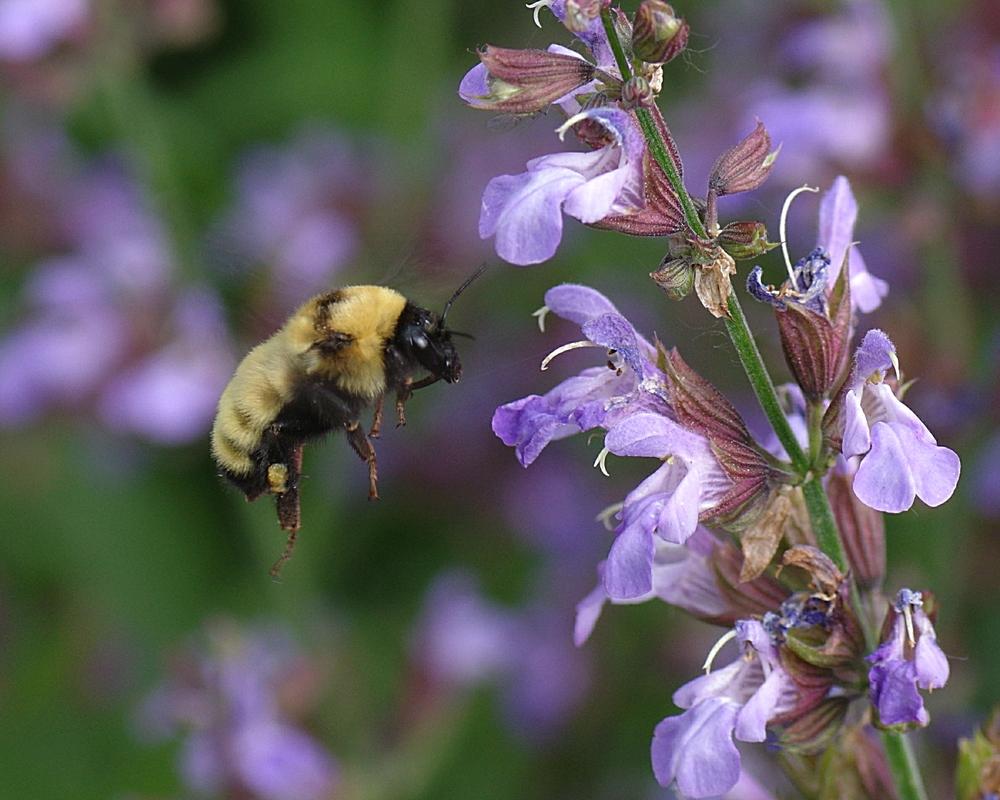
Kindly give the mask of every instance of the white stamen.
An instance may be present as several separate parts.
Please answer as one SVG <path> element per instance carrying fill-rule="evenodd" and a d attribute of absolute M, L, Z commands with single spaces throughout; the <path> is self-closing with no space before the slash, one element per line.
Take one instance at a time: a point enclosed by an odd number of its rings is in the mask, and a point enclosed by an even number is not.
<path fill-rule="evenodd" d="M 619 502 L 610 505 L 601 511 L 595 518 L 596 521 L 600 522 L 605 529 L 610 531 L 614 530 L 616 526 L 612 524 L 612 519 L 623 509 L 624 503 Z"/>
<path fill-rule="evenodd" d="M 526 8 L 533 10 L 533 16 L 536 27 L 541 28 L 542 26 L 539 15 L 541 9 L 550 7 L 552 0 L 535 0 L 535 2 L 529 3 L 526 4 Z"/>
<path fill-rule="evenodd" d="M 787 244 L 786 227 L 787 217 L 791 204 L 795 197 L 804 192 L 811 192 L 815 193 L 819 192 L 819 188 L 811 187 L 807 185 L 803 185 L 789 193 L 784 202 L 781 213 L 779 223 L 779 234 L 783 255 L 790 280 L 792 288 L 797 291 L 799 290 L 795 278 Z"/>
<path fill-rule="evenodd" d="M 712 663 L 719 652 L 726 643 L 737 636 L 736 630 L 732 629 L 723 635 L 713 646 L 709 652 L 702 667 L 706 675 L 710 674 Z"/>
<path fill-rule="evenodd" d="M 550 310 L 547 306 L 543 306 L 532 313 L 532 316 L 536 317 L 540 331 L 544 334 L 545 328 L 545 319 Z"/>
<path fill-rule="evenodd" d="M 588 119 L 592 119 L 602 126 L 606 130 L 613 135 L 616 145 L 620 146 L 622 143 L 622 137 L 620 132 L 611 123 L 599 116 L 594 116 L 588 111 L 582 111 L 572 116 L 557 128 L 555 132 L 559 135 L 560 141 L 564 141 L 567 131 L 578 123 Z"/>
<path fill-rule="evenodd" d="M 903 614 L 909 643 L 911 647 L 916 647 L 915 634 L 913 624 L 911 605 L 908 602 L 903 609 Z"/>
<path fill-rule="evenodd" d="M 889 354 L 889 358 L 893 366 L 897 380 L 898 382 L 900 379 L 900 370 L 898 357 L 894 349 Z"/>
<path fill-rule="evenodd" d="M 542 362 L 540 368 L 543 372 L 547 369 L 549 364 L 554 358 L 563 353 L 571 350 L 592 347 L 604 349 L 602 345 L 598 345 L 587 340 L 580 340 L 582 341 L 573 342 L 559 347 L 554 350 L 545 357 Z"/>
<path fill-rule="evenodd" d="M 608 448 L 604 447 L 600 452 L 594 462 L 593 467 L 599 468 L 603 475 L 607 477 L 611 477 L 606 467 L 606 459 L 610 452 Z"/>

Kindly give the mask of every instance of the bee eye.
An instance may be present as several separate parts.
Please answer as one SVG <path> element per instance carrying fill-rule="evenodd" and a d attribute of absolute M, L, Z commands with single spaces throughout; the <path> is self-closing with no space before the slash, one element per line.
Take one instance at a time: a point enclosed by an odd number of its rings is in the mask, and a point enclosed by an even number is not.
<path fill-rule="evenodd" d="M 411 341 L 412 345 L 418 349 L 424 349 L 429 345 L 428 339 L 422 335 L 418 335 L 413 337 Z"/>

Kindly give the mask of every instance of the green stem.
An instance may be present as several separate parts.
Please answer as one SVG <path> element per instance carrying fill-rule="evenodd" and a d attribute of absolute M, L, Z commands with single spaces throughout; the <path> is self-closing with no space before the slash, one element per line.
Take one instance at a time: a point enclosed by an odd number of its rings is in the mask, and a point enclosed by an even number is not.
<path fill-rule="evenodd" d="M 889 766 L 893 776 L 899 800 L 927 800 L 927 795 L 909 739 L 904 734 L 888 731 L 882 731 L 882 739 Z"/>
<path fill-rule="evenodd" d="M 687 223 L 693 232 L 701 238 L 707 239 L 708 235 L 695 206 L 683 183 L 678 170 L 660 135 L 649 109 L 639 107 L 635 112 L 653 157 L 666 175 L 680 202 Z M 627 81 L 634 76 L 612 20 L 610 8 L 604 8 L 601 12 L 602 23 L 623 80 Z"/>
<path fill-rule="evenodd" d="M 820 476 L 810 472 L 809 478 L 803 483 L 802 488 L 813 531 L 820 549 L 831 558 L 842 572 L 847 572 L 848 563 L 841 543 L 837 526 Z"/>

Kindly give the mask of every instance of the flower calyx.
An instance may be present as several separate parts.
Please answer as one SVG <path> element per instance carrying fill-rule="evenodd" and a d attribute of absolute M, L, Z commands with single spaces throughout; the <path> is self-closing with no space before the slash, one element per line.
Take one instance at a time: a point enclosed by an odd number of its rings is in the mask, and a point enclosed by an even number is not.
<path fill-rule="evenodd" d="M 669 62 L 680 54 L 686 48 L 691 28 L 686 21 L 677 16 L 672 6 L 661 0 L 643 0 L 636 12 L 633 23 L 632 49 L 636 57 L 642 61 L 652 64 L 661 64 Z"/>
<path fill-rule="evenodd" d="M 667 391 L 669 403 L 680 424 L 704 436 L 709 442 L 715 456 L 723 470 L 733 482 L 733 487 L 717 505 L 701 514 L 702 521 L 736 530 L 754 518 L 761 510 L 760 504 L 767 495 L 769 486 L 775 476 L 768 460 L 749 432 L 740 414 L 721 392 L 686 363 L 676 349 L 667 350 L 660 345 L 658 349 L 658 367 L 666 374 Z"/>
<path fill-rule="evenodd" d="M 842 266 L 832 291 L 827 292 L 827 277 L 830 264 L 829 256 L 822 248 L 816 248 L 792 267 L 788 279 L 778 288 L 764 285 L 761 279 L 762 268 L 756 266 L 748 276 L 747 289 L 756 299 L 769 304 L 774 308 L 784 355 L 792 373 L 809 402 L 819 402 L 845 377 L 849 363 L 848 346 L 853 326 L 847 263 Z"/>
<path fill-rule="evenodd" d="M 593 64 L 577 56 L 534 49 L 513 49 L 487 45 L 477 53 L 486 72 L 485 79 L 479 86 L 464 85 L 463 99 L 478 109 L 515 114 L 529 114 L 539 112 L 555 101 L 592 81 L 598 71 Z M 601 72 L 601 78 L 612 78 Z"/>

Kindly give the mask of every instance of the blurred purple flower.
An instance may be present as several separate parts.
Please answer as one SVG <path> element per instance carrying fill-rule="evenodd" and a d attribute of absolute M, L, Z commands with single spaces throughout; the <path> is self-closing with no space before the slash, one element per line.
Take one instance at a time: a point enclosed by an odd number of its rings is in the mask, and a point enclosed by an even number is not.
<path fill-rule="evenodd" d="M 900 512 L 909 509 L 917 496 L 930 506 L 941 505 L 953 494 L 959 476 L 960 460 L 952 450 L 937 445 L 933 435 L 913 412 L 901 402 L 884 378 L 889 369 L 898 367 L 894 345 L 882 331 L 874 329 L 867 332 L 854 357 L 854 368 L 844 399 L 844 426 L 842 452 L 846 458 L 862 457 L 853 482 L 854 492 L 861 501 L 872 508 L 888 512 Z"/>
<path fill-rule="evenodd" d="M 785 56 L 781 63 L 793 67 L 797 88 L 766 79 L 746 92 L 748 114 L 763 119 L 774 140 L 784 144 L 774 172 L 788 181 L 800 181 L 803 174 L 814 174 L 825 164 L 856 170 L 873 167 L 885 154 L 891 142 L 891 106 L 883 77 L 893 49 L 891 27 L 881 3 L 876 0 L 852 0 L 837 13 L 824 15 L 793 28 L 778 47 Z"/>
<path fill-rule="evenodd" d="M 363 205 L 372 185 L 371 166 L 339 134 L 323 129 L 306 129 L 285 146 L 259 147 L 246 155 L 236 177 L 237 199 L 224 224 L 227 241 L 244 260 L 271 265 L 274 285 L 282 306 L 293 307 L 304 297 L 329 287 L 340 269 L 356 255 L 359 245 L 359 236 L 354 215 Z"/>
<path fill-rule="evenodd" d="M 564 619 L 548 605 L 504 609 L 482 597 L 476 579 L 461 572 L 441 575 L 428 593 L 421 619 L 417 626 L 413 643 L 414 657 L 433 681 L 456 688 L 470 688 L 488 681 L 501 687 L 506 716 L 515 730 L 529 739 L 545 736 L 561 724 L 582 699 L 589 684 L 589 671 L 585 661 L 566 636 Z"/>
<path fill-rule="evenodd" d="M 336 787 L 338 776 L 336 764 L 324 748 L 289 719 L 279 699 L 279 692 L 302 666 L 302 657 L 288 637 L 278 630 L 246 630 L 228 622 L 209 629 L 207 646 L 192 653 L 193 662 L 167 679 L 147 700 L 139 715 L 143 732 L 156 738 L 165 738 L 184 730 L 190 732 L 181 750 L 181 771 L 188 788 L 198 793 L 223 794 L 238 792 L 263 800 L 326 800 Z"/>
<path fill-rule="evenodd" d="M 987 516 L 995 517 L 1000 516 L 1000 434 L 994 434 L 988 441 L 980 455 L 975 472 L 976 476 L 972 490 L 974 500 L 981 513 Z"/>
<path fill-rule="evenodd" d="M 597 427 L 607 428 L 622 416 L 644 409 L 665 407 L 665 391 L 663 375 L 653 366 L 655 352 L 651 345 L 639 335 L 606 297 L 590 287 L 572 284 L 565 284 L 551 288 L 545 295 L 545 309 L 580 325 L 586 340 L 568 345 L 556 351 L 581 347 L 597 347 L 614 352 L 606 366 L 587 369 L 558 385 L 544 396 L 532 395 L 499 407 L 492 418 L 493 431 L 507 446 L 514 446 L 518 460 L 525 468 L 534 461 L 549 442 Z"/>
<path fill-rule="evenodd" d="M 706 798 L 724 794 L 736 785 L 740 776 L 740 755 L 733 741 L 734 736 L 741 741 L 760 742 L 765 740 L 768 721 L 793 707 L 797 694 L 795 685 L 782 666 L 778 650 L 761 623 L 753 620 L 741 620 L 736 623 L 735 635 L 744 652 L 728 666 L 695 679 L 676 691 L 673 698 L 675 704 L 687 710 L 681 715 L 664 719 L 656 727 L 651 749 L 654 774 L 661 785 L 668 786 L 675 782 L 681 793 L 692 798 Z"/>
<path fill-rule="evenodd" d="M 86 21 L 89 14 L 89 0 L 0 0 L 0 59 L 19 62 L 35 60 L 45 55 L 61 41 L 67 38 Z"/>
<path fill-rule="evenodd" d="M 978 30 L 959 39 L 959 47 L 951 48 L 944 64 L 944 86 L 926 109 L 931 121 L 953 154 L 950 162 L 958 179 L 972 194 L 985 198 L 994 198 L 1000 194 L 1000 47 L 994 38 L 981 37 Z"/>
<path fill-rule="evenodd" d="M 929 718 L 918 689 L 931 690 L 941 688 L 946 684 L 950 672 L 947 658 L 938 645 L 933 625 L 923 609 L 923 599 L 921 593 L 902 588 L 897 594 L 890 611 L 894 616 L 888 635 L 868 659 L 872 665 L 869 674 L 871 703 L 877 708 L 879 722 L 886 726 L 927 726 Z"/>

